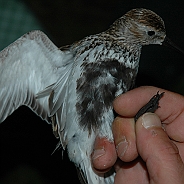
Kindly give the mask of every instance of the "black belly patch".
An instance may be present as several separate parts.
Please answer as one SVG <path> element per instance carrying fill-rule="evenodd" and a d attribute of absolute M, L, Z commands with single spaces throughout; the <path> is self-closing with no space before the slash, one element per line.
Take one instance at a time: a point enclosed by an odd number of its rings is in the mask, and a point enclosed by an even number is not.
<path fill-rule="evenodd" d="M 123 92 L 127 91 L 133 87 L 137 71 L 130 68 L 125 67 L 124 65 L 120 63 L 116 60 L 108 60 L 104 61 L 100 61 L 93 63 L 89 63 L 85 62 L 81 65 L 83 72 L 80 77 L 77 81 L 77 102 L 76 107 L 79 118 L 80 125 L 85 129 L 86 127 L 90 132 L 92 128 L 94 130 L 99 127 L 102 123 L 102 119 L 105 118 L 103 113 L 109 110 L 113 110 L 112 103 L 115 97 L 116 92 L 121 88 Z"/>

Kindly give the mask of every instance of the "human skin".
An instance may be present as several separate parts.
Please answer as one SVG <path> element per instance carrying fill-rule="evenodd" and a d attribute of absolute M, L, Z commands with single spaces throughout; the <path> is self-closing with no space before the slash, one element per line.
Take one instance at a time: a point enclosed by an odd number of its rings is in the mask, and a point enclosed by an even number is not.
<path fill-rule="evenodd" d="M 133 184 L 140 183 L 144 184 L 151 183 L 163 184 L 166 183 L 168 184 L 173 183 L 177 184 L 184 183 L 184 114 L 184 97 L 176 93 L 155 87 L 147 86 L 143 87 L 140 87 L 121 95 L 114 100 L 114 109 L 119 115 L 114 121 L 112 127 L 114 138 L 114 143 L 110 142 L 105 138 L 97 138 L 94 147 L 94 151 L 92 155 L 92 162 L 95 172 L 100 173 L 108 171 L 112 167 L 114 166 L 116 171 L 115 184 L 122 183 L 126 183 Z M 140 117 L 135 124 L 134 119 L 133 118 L 140 108 L 146 104 L 152 96 L 159 92 L 165 92 L 164 96 L 160 99 L 159 104 L 160 108 L 157 109 L 155 113 L 147 113 Z"/>

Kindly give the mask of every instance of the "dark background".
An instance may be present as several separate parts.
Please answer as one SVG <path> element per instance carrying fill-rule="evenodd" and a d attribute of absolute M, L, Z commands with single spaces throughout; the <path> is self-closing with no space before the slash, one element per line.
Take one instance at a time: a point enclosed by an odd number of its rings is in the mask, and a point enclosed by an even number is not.
<path fill-rule="evenodd" d="M 77 173 L 73 163 L 69 162 L 65 151 L 62 160 L 62 150 L 57 151 L 51 156 L 57 142 L 52 133 L 51 126 L 48 125 L 27 108 L 21 107 L 2 123 L 0 127 L 0 183 L 13 184 L 22 184 L 26 183 L 35 184 L 78 183 Z M 166 26 L 167 36 L 175 42 L 179 46 L 184 49 L 183 41 L 184 23 L 184 6 L 182 0 L 167 0 L 157 1 L 159 0 L 150 1 L 104 0 L 57 0 L 53 1 L 47 0 L 22 0 L 33 12 L 44 28 L 44 30 L 57 46 L 67 45 L 88 35 L 98 33 L 105 30 L 118 18 L 128 11 L 133 8 L 139 7 L 151 9 L 163 18 Z M 184 94 L 184 56 L 168 48 L 161 46 L 153 45 L 144 47 L 142 51 L 139 73 L 137 81 L 137 86 L 142 85 L 153 85 Z"/>

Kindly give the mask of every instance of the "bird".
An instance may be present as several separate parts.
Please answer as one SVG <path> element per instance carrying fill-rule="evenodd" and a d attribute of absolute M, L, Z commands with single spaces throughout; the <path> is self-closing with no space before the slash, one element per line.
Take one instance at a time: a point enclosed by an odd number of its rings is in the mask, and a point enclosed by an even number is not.
<path fill-rule="evenodd" d="M 171 45 L 177 49 L 166 36 L 166 31 L 163 19 L 152 11 L 144 8 L 135 8 L 126 13 L 112 24 L 107 30 L 100 33 L 88 36 L 72 44 L 58 48 L 52 42 L 43 32 L 38 30 L 32 31 L 24 35 L 4 49 L 0 53 L 0 122 L 2 122 L 19 107 L 23 105 L 27 106 L 40 117 L 48 123 L 52 125 L 53 132 L 63 149 L 67 149 L 68 155 L 71 161 L 75 164 L 79 171 L 80 179 L 82 183 L 97 184 L 114 183 L 115 170 L 111 170 L 107 173 L 100 175 L 96 174 L 92 168 L 90 156 L 93 151 L 93 145 L 96 137 L 104 137 L 113 142 L 113 135 L 111 130 L 111 126 L 115 116 L 112 103 L 116 97 L 134 88 L 139 65 L 142 46 L 153 44 L 163 45 L 164 44 Z"/>

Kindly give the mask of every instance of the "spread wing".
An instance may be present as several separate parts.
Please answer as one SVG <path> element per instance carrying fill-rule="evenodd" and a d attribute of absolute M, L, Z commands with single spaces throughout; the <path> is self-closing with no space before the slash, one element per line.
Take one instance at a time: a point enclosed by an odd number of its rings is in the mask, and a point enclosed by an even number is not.
<path fill-rule="evenodd" d="M 72 55 L 69 51 L 62 51 L 57 48 L 48 38 L 45 34 L 40 31 L 33 31 L 23 36 L 6 48 L 0 52 L 0 122 L 1 122 L 16 109 L 21 105 L 25 105 L 29 107 L 38 115 L 42 117 L 42 119 L 48 120 L 49 107 L 48 106 L 48 96 L 41 98 L 37 99 L 36 94 L 40 91 L 44 89 L 48 86 L 56 82 L 63 72 L 67 71 L 71 64 L 73 60 Z"/>

